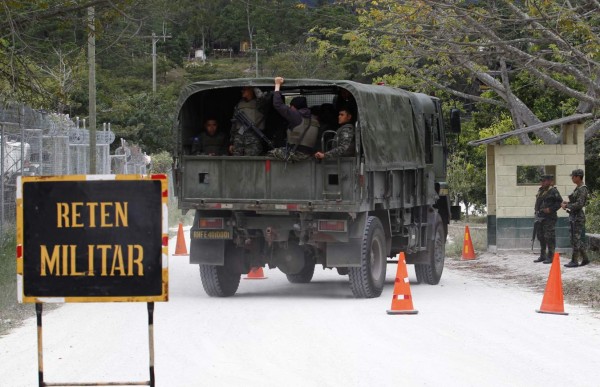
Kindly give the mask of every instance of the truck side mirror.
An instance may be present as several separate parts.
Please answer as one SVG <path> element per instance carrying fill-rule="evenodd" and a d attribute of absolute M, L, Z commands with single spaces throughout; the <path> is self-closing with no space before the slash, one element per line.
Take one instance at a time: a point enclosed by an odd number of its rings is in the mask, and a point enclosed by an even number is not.
<path fill-rule="evenodd" d="M 452 133 L 460 134 L 461 130 L 461 125 L 460 110 L 456 108 L 452 108 L 450 111 L 450 129 Z"/>

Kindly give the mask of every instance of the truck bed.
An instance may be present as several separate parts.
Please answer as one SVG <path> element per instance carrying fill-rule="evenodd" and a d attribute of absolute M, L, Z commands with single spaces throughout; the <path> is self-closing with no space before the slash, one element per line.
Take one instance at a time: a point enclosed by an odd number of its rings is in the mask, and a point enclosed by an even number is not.
<path fill-rule="evenodd" d="M 260 201 L 261 205 L 283 203 L 300 203 L 314 205 L 324 204 L 333 202 L 339 204 L 355 204 L 360 198 L 360 191 L 357 184 L 356 167 L 356 158 L 349 157 L 328 161 L 307 160 L 293 163 L 266 157 L 238 156 L 184 156 L 181 161 L 181 208 L 200 208 L 207 203 L 255 203 Z"/>

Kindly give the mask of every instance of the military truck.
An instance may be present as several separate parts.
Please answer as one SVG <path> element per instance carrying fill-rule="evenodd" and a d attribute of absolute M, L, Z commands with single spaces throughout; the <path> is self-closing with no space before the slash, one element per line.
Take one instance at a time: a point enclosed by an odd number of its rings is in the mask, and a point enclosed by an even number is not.
<path fill-rule="evenodd" d="M 446 235 L 451 213 L 446 176 L 447 146 L 440 99 L 430 96 L 381 85 L 364 84 L 343 80 L 286 79 L 281 91 L 287 102 L 297 96 L 304 96 L 311 108 L 339 106 L 340 96 L 350 94 L 355 111 L 355 156 L 319 161 L 313 158 L 296 163 L 267 156 L 200 156 L 190 154 L 193 138 L 201 131 L 203 121 L 209 117 L 218 118 L 220 130 L 229 132 L 235 104 L 239 101 L 242 86 L 251 86 L 267 93 L 274 90 L 273 79 L 231 79 L 192 83 L 183 89 L 178 102 L 178 118 L 175 125 L 174 179 L 179 208 L 196 212 L 190 232 L 190 264 L 198 264 L 203 287 L 208 295 L 224 297 L 235 295 L 242 275 L 257 267 L 279 268 L 291 283 L 309 283 L 318 264 L 348 276 L 352 294 L 358 298 L 378 297 L 383 289 L 387 265 L 397 253 L 404 252 L 407 263 L 414 264 L 418 281 L 438 285 L 444 267 Z M 286 123 L 273 108 L 266 112 L 265 135 L 277 146 L 285 146 Z M 336 145 L 331 143 L 332 130 L 325 130 L 316 146 L 325 151 Z M 460 118 L 454 115 L 450 120 L 453 132 L 460 131 Z M 326 126 L 325 117 L 320 117 L 321 126 Z"/>

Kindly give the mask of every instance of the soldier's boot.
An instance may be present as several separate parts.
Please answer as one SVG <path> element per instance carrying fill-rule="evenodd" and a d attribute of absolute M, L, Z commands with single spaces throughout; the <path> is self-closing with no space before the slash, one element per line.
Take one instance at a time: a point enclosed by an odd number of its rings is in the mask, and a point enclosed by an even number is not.
<path fill-rule="evenodd" d="M 564 265 L 566 267 L 570 268 L 579 266 L 578 262 L 578 258 L 579 252 L 576 250 L 573 251 L 573 252 L 571 261 Z"/>
<path fill-rule="evenodd" d="M 536 263 L 543 262 L 546 258 L 546 243 L 541 241 L 540 242 L 540 255 L 536 260 L 532 261 Z"/>
<path fill-rule="evenodd" d="M 548 253 L 546 257 L 543 262 L 545 264 L 551 264 L 553 261 L 554 253 L 554 249 L 553 247 L 549 247 L 548 249 Z"/>
<path fill-rule="evenodd" d="M 586 252 L 585 251 L 581 251 L 582 261 L 579 266 L 584 266 L 590 263 L 590 261 L 588 257 Z"/>

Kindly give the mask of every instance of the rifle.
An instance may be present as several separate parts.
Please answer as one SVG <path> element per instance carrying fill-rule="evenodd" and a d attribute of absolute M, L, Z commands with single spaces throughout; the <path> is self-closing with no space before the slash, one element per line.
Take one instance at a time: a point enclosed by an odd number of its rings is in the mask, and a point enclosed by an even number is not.
<path fill-rule="evenodd" d="M 233 117 L 243 126 L 245 130 L 252 129 L 258 136 L 260 138 L 267 143 L 267 144 L 271 149 L 275 148 L 272 142 L 263 134 L 261 130 L 256 127 L 252 121 L 248 118 L 244 112 L 238 109 L 235 109 Z"/>

